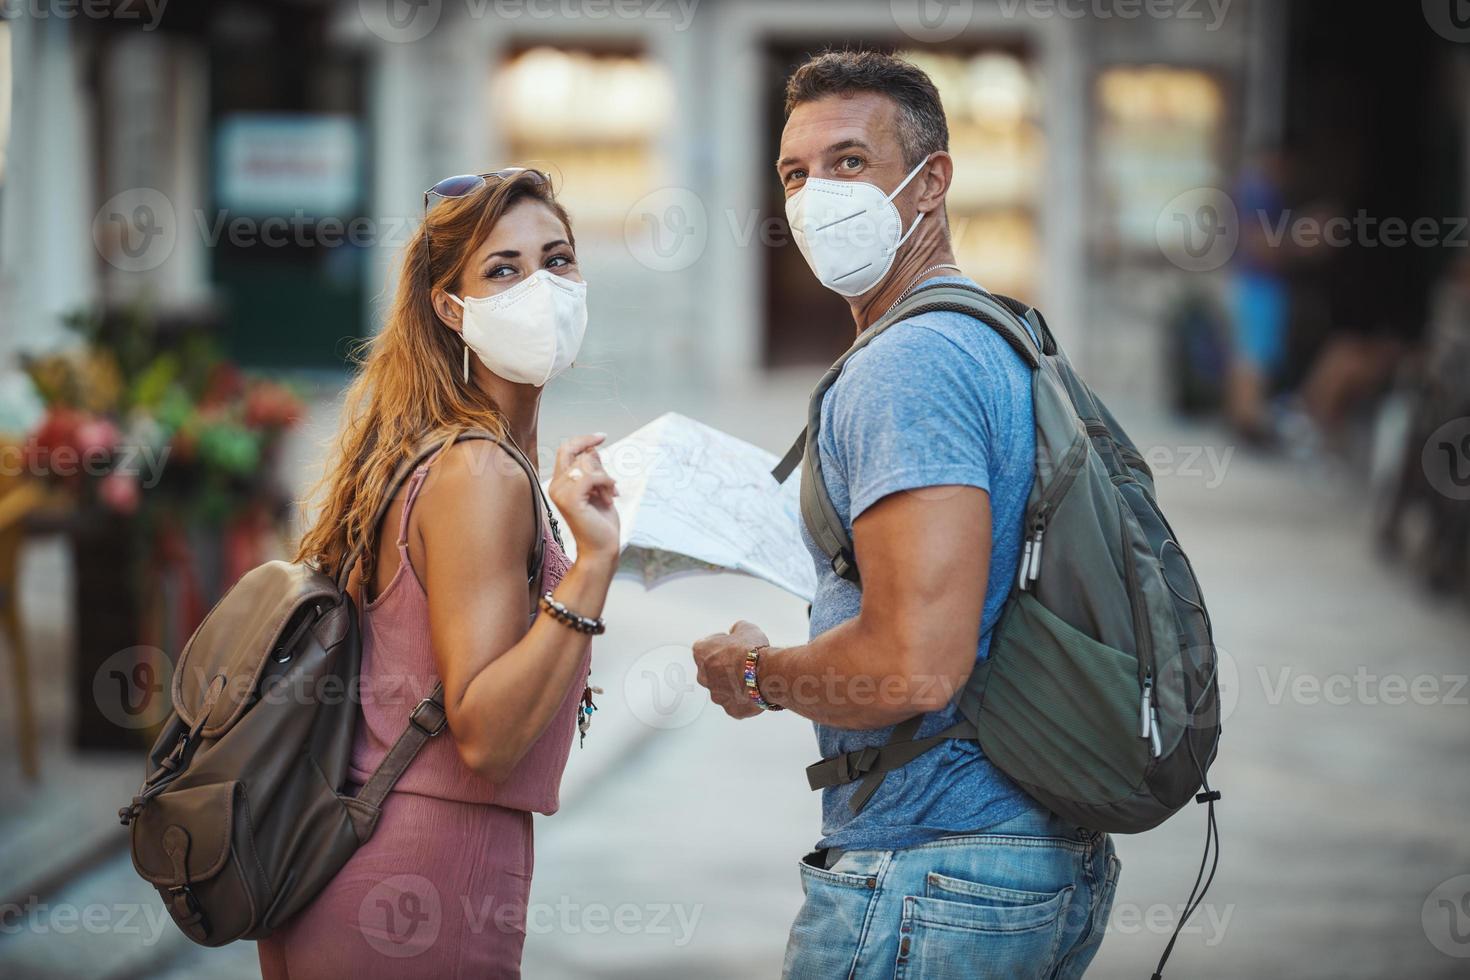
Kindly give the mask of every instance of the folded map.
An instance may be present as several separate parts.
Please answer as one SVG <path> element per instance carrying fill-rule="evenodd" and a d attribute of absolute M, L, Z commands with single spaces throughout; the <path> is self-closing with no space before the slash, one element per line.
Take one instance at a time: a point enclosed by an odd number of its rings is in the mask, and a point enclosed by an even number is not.
<path fill-rule="evenodd" d="M 771 453 L 677 413 L 667 413 L 600 451 L 603 465 L 618 483 L 622 552 L 618 573 L 638 575 L 648 588 L 677 574 L 732 571 L 754 576 L 810 602 L 816 589 L 815 566 L 800 536 L 799 481 L 794 478 L 779 486 L 770 473 L 778 459 Z M 567 539 L 568 552 L 574 554 L 575 543 Z"/>

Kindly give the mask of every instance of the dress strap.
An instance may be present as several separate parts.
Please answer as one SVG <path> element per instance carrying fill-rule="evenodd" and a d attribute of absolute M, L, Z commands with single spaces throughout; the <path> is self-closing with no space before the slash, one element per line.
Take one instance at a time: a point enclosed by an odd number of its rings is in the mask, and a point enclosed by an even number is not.
<path fill-rule="evenodd" d="M 397 545 L 405 561 L 409 522 L 413 507 L 421 490 L 429 471 L 432 460 L 420 465 L 415 471 L 408 485 L 408 492 L 403 505 L 398 532 Z"/>

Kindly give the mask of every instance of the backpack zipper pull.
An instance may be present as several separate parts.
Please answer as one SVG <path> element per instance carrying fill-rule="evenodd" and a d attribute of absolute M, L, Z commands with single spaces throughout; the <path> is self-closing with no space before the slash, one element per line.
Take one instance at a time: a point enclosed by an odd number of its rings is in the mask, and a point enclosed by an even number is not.
<path fill-rule="evenodd" d="M 1159 758 L 1162 754 L 1162 747 L 1161 734 L 1157 710 L 1157 706 L 1150 706 L 1151 721 L 1150 732 L 1150 745 L 1153 758 Z"/>
<path fill-rule="evenodd" d="M 1026 537 L 1024 550 L 1019 564 L 1018 577 L 1018 588 L 1022 591 L 1028 591 L 1031 583 L 1039 578 L 1042 541 L 1046 525 L 1044 516 L 1039 516 L 1032 526 L 1034 531 Z"/>
<path fill-rule="evenodd" d="M 1038 580 L 1041 568 L 1042 550 L 1045 527 L 1044 523 L 1038 523 L 1035 530 L 1034 539 L 1034 545 L 1031 550 L 1030 567 L 1028 578 L 1032 583 Z"/>
<path fill-rule="evenodd" d="M 1145 675 L 1140 704 L 1140 730 L 1139 737 L 1143 739 L 1151 739 L 1153 734 L 1152 727 L 1153 715 L 1151 702 L 1152 696 L 1152 676 L 1150 672 Z"/>

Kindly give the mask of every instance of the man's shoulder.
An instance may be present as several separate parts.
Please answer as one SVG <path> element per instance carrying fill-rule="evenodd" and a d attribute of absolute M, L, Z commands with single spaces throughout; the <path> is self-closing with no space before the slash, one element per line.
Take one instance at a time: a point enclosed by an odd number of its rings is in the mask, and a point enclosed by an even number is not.
<path fill-rule="evenodd" d="M 833 390 L 860 390 L 868 392 L 895 384 L 912 385 L 919 388 L 957 384 L 993 392 L 998 382 L 1019 383 L 1030 376 L 1029 366 L 996 331 L 967 314 L 934 310 L 892 325 L 850 358 Z"/>

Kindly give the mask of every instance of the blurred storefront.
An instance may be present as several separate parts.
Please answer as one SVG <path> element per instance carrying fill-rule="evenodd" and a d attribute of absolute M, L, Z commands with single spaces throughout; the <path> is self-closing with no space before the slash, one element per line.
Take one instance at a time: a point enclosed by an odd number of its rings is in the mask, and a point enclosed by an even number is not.
<path fill-rule="evenodd" d="M 577 377 L 596 388 L 739 386 L 753 371 L 827 361 L 846 341 L 843 305 L 813 283 L 788 240 L 771 165 L 781 125 L 781 80 L 802 55 L 829 45 L 869 44 L 906 52 L 932 74 L 947 100 L 958 173 L 949 214 L 963 265 L 989 286 L 1041 304 L 1098 387 L 1162 402 L 1165 312 L 1183 281 L 1204 290 L 1224 274 L 1181 268 L 1161 253 L 1159 224 L 1173 199 L 1201 188 L 1227 188 L 1247 146 L 1281 137 L 1287 3 L 1247 0 L 1170 17 L 1110 17 L 1095 4 L 974 3 L 962 25 L 928 20 L 923 5 L 885 1 L 536 2 L 270 0 L 167 8 L 155 30 L 123 19 L 16 21 L 16 130 L 22 132 L 0 200 L 0 266 L 9 348 L 46 344 L 58 313 L 86 302 L 144 301 L 216 324 L 231 353 L 247 364 L 298 369 L 339 365 L 351 339 L 371 332 L 399 248 L 421 214 L 423 189 L 442 175 L 520 163 L 551 169 L 574 216 L 593 297 L 595 323 Z"/>

